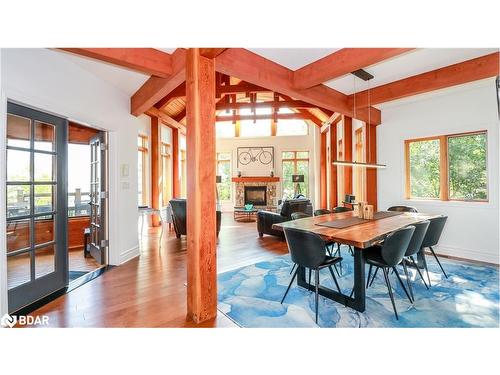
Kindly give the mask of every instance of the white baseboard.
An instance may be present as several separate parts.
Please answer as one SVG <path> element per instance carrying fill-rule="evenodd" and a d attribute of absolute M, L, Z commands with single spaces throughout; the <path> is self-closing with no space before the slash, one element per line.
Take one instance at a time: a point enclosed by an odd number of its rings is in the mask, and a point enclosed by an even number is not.
<path fill-rule="evenodd" d="M 131 248 L 120 254 L 120 261 L 119 263 L 120 265 L 140 255 L 139 245 L 138 247 L 138 245 Z"/>
<path fill-rule="evenodd" d="M 479 261 L 491 263 L 496 264 L 500 264 L 499 252 L 495 254 L 478 250 L 479 249 L 469 249 L 453 247 L 448 246 L 444 245 L 437 245 L 439 246 L 433 247 L 436 253 L 439 254 L 460 258 Z"/>

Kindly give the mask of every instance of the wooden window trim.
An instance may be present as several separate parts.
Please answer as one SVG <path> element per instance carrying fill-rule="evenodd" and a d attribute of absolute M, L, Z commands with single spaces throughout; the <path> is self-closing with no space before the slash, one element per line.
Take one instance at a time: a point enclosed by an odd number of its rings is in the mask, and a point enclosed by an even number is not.
<path fill-rule="evenodd" d="M 417 138 L 406 140 L 404 142 L 405 172 L 405 199 L 408 200 L 444 201 L 481 203 L 489 203 L 489 187 L 487 184 L 487 199 L 472 199 L 474 200 L 456 199 L 450 198 L 449 193 L 449 166 L 448 143 L 448 139 L 456 137 L 467 136 L 485 134 L 487 139 L 488 134 L 487 130 L 480 130 L 476 131 L 465 132 L 442 135 Z M 410 144 L 415 142 L 439 140 L 440 148 L 440 198 L 411 197 L 410 165 L 409 152 Z"/>
<path fill-rule="evenodd" d="M 283 163 L 286 162 L 292 162 L 293 164 L 293 168 L 294 174 L 297 174 L 297 163 L 300 161 L 306 161 L 309 167 L 310 162 L 310 158 L 298 158 L 296 157 L 297 153 L 303 152 L 307 152 L 309 156 L 311 151 L 307 150 L 301 150 L 293 151 L 285 150 L 287 151 L 282 151 L 282 160 L 281 158 L 282 164 L 282 172 L 283 170 Z M 295 154 L 293 158 L 283 158 L 283 153 L 291 153 Z M 308 196 L 309 194 L 309 182 L 306 187 L 307 191 Z M 282 196 L 284 192 L 283 191 L 284 185 L 283 183 L 281 187 L 282 189 Z M 284 175 L 283 178 L 284 180 Z"/>
<path fill-rule="evenodd" d="M 219 165 L 221 164 L 228 163 L 229 165 L 229 176 L 233 175 L 232 174 L 232 153 L 229 151 L 221 151 L 216 153 L 216 175 L 220 174 L 219 173 Z M 230 188 L 230 196 L 228 200 L 220 200 L 220 202 L 231 202 L 233 199 L 233 195 L 232 188 Z M 229 159 L 218 159 L 221 154 L 229 155 Z"/>

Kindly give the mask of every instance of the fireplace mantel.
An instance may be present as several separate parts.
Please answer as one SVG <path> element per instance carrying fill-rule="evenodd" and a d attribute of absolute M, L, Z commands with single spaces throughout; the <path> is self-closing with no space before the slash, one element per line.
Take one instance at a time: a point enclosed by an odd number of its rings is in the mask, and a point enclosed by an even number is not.
<path fill-rule="evenodd" d="M 232 178 L 232 182 L 242 183 L 249 182 L 261 182 L 265 183 L 274 182 L 279 182 L 280 178 L 279 177 L 261 176 L 247 176 L 245 177 L 234 177 Z"/>

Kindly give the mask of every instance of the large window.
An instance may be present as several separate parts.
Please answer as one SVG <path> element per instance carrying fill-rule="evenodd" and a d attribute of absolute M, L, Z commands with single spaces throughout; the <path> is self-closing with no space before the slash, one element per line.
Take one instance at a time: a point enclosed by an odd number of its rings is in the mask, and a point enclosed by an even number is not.
<path fill-rule="evenodd" d="M 299 193 L 300 193 L 308 197 L 309 193 L 308 189 L 309 185 L 309 151 L 287 151 L 282 153 L 282 173 L 283 181 L 282 179 L 283 197 L 286 199 L 292 198 Z M 304 182 L 292 182 L 292 175 L 304 175 Z"/>
<path fill-rule="evenodd" d="M 162 181 L 162 205 L 167 206 L 172 197 L 172 183 L 171 185 L 172 177 L 172 170 L 171 151 L 171 147 L 169 144 L 162 142 L 161 147 L 161 159 Z"/>
<path fill-rule="evenodd" d="M 271 120 L 255 120 L 257 121 L 249 120 L 240 121 L 240 137 L 256 137 L 271 136 Z M 256 115 L 267 115 L 271 114 L 271 108 L 256 108 Z M 251 115 L 252 111 L 249 109 L 241 109 L 240 112 L 241 115 Z"/>
<path fill-rule="evenodd" d="M 488 201 L 487 176 L 487 135 L 485 131 L 465 134 L 448 135 L 405 141 L 406 167 L 406 198 L 411 199 L 429 199 L 475 201 Z"/>
<path fill-rule="evenodd" d="M 245 120 L 233 122 L 229 121 L 218 121 L 216 124 L 216 138 L 248 137 L 284 136 L 304 135 L 308 135 L 309 124 L 305 121 L 300 119 L 279 119 L 276 123 L 275 129 L 272 125 L 272 119 L 265 119 L 261 120 Z M 271 115 L 273 109 L 269 108 L 256 108 L 255 115 Z M 252 109 L 245 108 L 238 111 L 238 114 L 244 116 L 253 115 Z M 293 114 L 294 112 L 288 108 L 280 108 L 278 111 L 279 114 Z M 232 116 L 232 112 L 221 111 L 217 117 Z"/>
<path fill-rule="evenodd" d="M 147 205 L 147 174 L 146 174 L 148 163 L 147 164 L 148 152 L 148 139 L 146 135 L 139 135 L 138 138 L 138 205 Z"/>
<path fill-rule="evenodd" d="M 231 200 L 231 152 L 218 152 L 217 155 L 217 163 L 216 174 L 221 176 L 221 183 L 217 184 L 218 193 L 218 197 L 220 201 L 227 201 Z"/>

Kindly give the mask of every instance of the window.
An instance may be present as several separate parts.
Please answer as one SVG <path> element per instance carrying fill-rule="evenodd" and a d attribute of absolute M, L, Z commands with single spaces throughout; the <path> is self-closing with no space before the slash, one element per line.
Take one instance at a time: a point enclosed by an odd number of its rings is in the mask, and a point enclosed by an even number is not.
<path fill-rule="evenodd" d="M 227 201 L 231 200 L 231 152 L 221 152 L 217 154 L 217 161 L 216 174 L 221 176 L 221 183 L 217 184 L 218 194 L 218 199 L 221 201 Z"/>
<path fill-rule="evenodd" d="M 90 215 L 90 208 L 89 204 L 90 200 L 90 145 L 68 143 L 68 217 L 79 216 L 86 216 Z"/>
<path fill-rule="evenodd" d="M 278 120 L 277 125 L 277 129 L 276 136 L 285 136 L 304 135 L 308 135 L 308 124 L 303 120 L 294 119 L 296 120 Z"/>
<path fill-rule="evenodd" d="M 365 174 L 364 168 L 353 168 L 354 180 L 354 194 L 356 198 L 356 201 L 364 201 L 365 199 L 364 178 Z M 355 161 L 360 162 L 364 162 L 363 151 L 363 128 L 361 127 L 355 130 Z"/>
<path fill-rule="evenodd" d="M 148 137 L 145 135 L 139 135 L 138 138 L 138 205 L 147 205 L 147 177 L 146 170 L 147 172 L 148 142 Z"/>
<path fill-rule="evenodd" d="M 219 138 L 228 138 L 235 137 L 235 126 L 236 125 L 231 122 L 227 121 L 223 121 L 219 122 L 216 122 L 216 137 Z"/>
<path fill-rule="evenodd" d="M 484 131 L 464 134 L 448 135 L 405 141 L 406 175 L 406 198 L 411 199 L 429 199 L 475 201 L 488 201 L 487 180 L 487 133 Z"/>
<path fill-rule="evenodd" d="M 439 138 L 412 142 L 408 144 L 409 160 L 410 171 L 409 173 L 410 189 L 409 196 L 412 198 L 418 198 L 439 199 L 440 195 L 440 143 Z"/>
<path fill-rule="evenodd" d="M 292 198 L 300 193 L 308 197 L 309 177 L 309 151 L 287 151 L 282 153 L 282 175 L 283 179 L 282 184 L 284 198 Z M 294 183 L 292 180 L 292 175 L 304 175 L 304 182 L 300 182 Z"/>
<path fill-rule="evenodd" d="M 186 154 L 186 150 L 182 149 L 180 151 L 180 161 L 181 165 L 180 169 L 181 175 L 181 197 L 186 199 L 187 195 L 187 172 L 186 165 L 187 167 Z"/>
<path fill-rule="evenodd" d="M 254 137 L 271 136 L 271 121 L 268 119 L 264 120 L 255 120 L 257 121 L 250 120 L 246 120 L 240 121 L 240 137 Z M 271 108 L 256 108 L 256 115 L 271 115 Z M 241 115 L 252 115 L 252 111 L 249 109 L 242 109 L 239 111 Z"/>
<path fill-rule="evenodd" d="M 172 179 L 171 158 L 171 146 L 166 143 L 161 143 L 161 160 L 162 182 L 162 205 L 167 206 L 172 197 L 172 187 L 171 183 Z"/>

